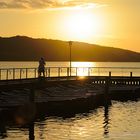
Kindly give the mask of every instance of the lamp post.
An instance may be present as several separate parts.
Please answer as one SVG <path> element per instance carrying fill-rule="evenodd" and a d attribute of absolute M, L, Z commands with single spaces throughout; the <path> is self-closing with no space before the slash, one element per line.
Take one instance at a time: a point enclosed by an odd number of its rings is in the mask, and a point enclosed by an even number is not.
<path fill-rule="evenodd" d="M 74 42 L 70 41 L 68 42 L 69 44 L 69 49 L 70 49 L 69 53 L 70 53 L 69 55 L 70 59 L 69 57 L 70 61 L 70 77 L 71 75 L 71 51 L 72 43 Z"/>

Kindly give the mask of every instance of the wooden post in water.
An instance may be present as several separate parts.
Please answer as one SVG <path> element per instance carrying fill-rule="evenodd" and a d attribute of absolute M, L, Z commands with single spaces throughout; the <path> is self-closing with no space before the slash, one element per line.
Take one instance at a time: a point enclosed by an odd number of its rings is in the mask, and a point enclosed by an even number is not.
<path fill-rule="evenodd" d="M 109 132 L 109 125 L 108 127 L 109 123 L 109 106 L 110 105 L 106 104 L 104 106 L 104 124 L 103 122 L 104 126 L 104 135 L 107 135 Z"/>
<path fill-rule="evenodd" d="M 109 90 L 109 87 L 110 77 L 106 77 L 105 80 L 105 95 L 107 95 Z"/>
<path fill-rule="evenodd" d="M 104 103 L 105 105 L 108 104 L 108 98 L 109 86 L 109 77 L 106 77 L 105 80 L 105 89 L 104 93 L 105 91 L 104 96 Z"/>
<path fill-rule="evenodd" d="M 111 104 L 111 102 L 109 98 L 109 89 L 111 78 L 111 72 L 109 72 L 109 76 L 105 78 L 105 94 L 104 92 L 105 105 L 107 104 Z"/>
<path fill-rule="evenodd" d="M 35 140 L 34 129 L 34 121 L 31 121 L 29 124 L 29 140 Z"/>
<path fill-rule="evenodd" d="M 130 72 L 130 78 L 131 80 L 130 81 L 131 86 L 133 82 L 132 81 L 132 72 Z"/>

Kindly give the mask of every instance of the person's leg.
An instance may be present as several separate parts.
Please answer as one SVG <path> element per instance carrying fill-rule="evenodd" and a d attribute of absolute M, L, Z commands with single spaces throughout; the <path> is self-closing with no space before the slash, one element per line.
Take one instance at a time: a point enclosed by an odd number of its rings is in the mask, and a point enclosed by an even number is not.
<path fill-rule="evenodd" d="M 41 73 L 42 72 L 38 71 L 38 77 L 41 77 Z"/>
<path fill-rule="evenodd" d="M 43 69 L 43 77 L 45 77 L 45 71 Z"/>

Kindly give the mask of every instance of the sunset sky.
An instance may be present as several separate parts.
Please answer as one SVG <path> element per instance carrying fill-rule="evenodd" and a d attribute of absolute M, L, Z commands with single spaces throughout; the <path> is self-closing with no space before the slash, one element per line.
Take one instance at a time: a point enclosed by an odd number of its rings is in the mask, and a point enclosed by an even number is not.
<path fill-rule="evenodd" d="M 8 37 L 18 35 L 23 35 L 31 37 L 63 40 L 69 41 L 68 40 L 87 42 L 90 43 L 122 48 L 140 52 L 140 0 L 0 0 L 0 36 L 4 37 Z"/>

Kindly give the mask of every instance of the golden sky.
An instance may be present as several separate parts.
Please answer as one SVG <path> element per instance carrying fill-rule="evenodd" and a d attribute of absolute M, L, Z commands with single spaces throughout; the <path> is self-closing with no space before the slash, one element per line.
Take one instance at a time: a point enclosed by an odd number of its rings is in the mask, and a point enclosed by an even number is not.
<path fill-rule="evenodd" d="M 39 38 L 43 38 L 64 40 L 68 40 L 79 41 L 109 46 L 122 48 L 140 52 L 140 0 L 0 0 L 0 36 L 5 37 L 13 36 L 18 35 L 23 35 L 31 37 Z"/>

